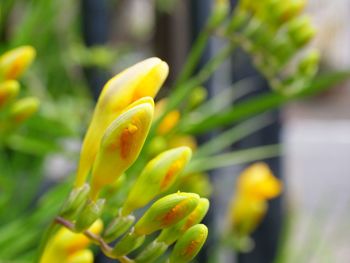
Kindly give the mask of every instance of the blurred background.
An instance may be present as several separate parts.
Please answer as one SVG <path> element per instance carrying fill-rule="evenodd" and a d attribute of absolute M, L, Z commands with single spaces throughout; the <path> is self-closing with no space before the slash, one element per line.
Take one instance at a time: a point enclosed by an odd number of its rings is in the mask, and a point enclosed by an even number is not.
<path fill-rule="evenodd" d="M 28 181 L 20 183 L 24 190 L 35 179 L 45 175 L 45 180 L 36 191 L 41 192 L 74 173 L 76 160 L 69 154 L 56 153 L 56 147 L 75 154 L 79 152 L 82 135 L 88 122 L 94 102 L 104 84 L 109 78 L 123 69 L 147 57 L 158 56 L 170 65 L 170 74 L 161 97 L 176 77 L 185 61 L 191 45 L 205 23 L 212 5 L 212 0 L 57 0 L 3 0 L 0 4 L 0 52 L 24 44 L 33 45 L 37 51 L 37 59 L 29 73 L 24 76 L 25 92 L 41 98 L 44 115 L 52 129 L 48 132 L 40 129 L 40 119 L 31 124 L 31 129 L 26 134 L 32 139 L 29 143 L 39 143 L 35 138 L 45 133 L 45 142 L 37 145 L 37 152 L 31 152 L 14 140 L 12 146 L 22 152 L 28 166 Z M 256 247 L 251 253 L 236 255 L 228 249 L 222 249 L 219 262 L 259 263 L 266 262 L 333 262 L 346 263 L 350 261 L 350 232 L 348 225 L 350 217 L 350 176 L 349 172 L 350 142 L 350 86 L 344 84 L 314 98 L 299 102 L 294 102 L 273 113 L 276 120 L 273 124 L 239 143 L 232 146 L 232 150 L 266 143 L 282 143 L 283 153 L 281 157 L 266 160 L 277 176 L 284 180 L 285 190 L 282 197 L 272 201 L 268 215 L 254 235 Z M 312 45 L 318 47 L 322 54 L 322 70 L 337 69 L 348 69 L 350 65 L 350 33 L 347 23 L 350 12 L 350 0 L 310 0 L 307 9 L 318 29 L 318 34 Z M 213 229 L 205 249 L 200 256 L 199 262 L 206 262 L 211 256 L 211 245 L 216 243 L 216 233 L 222 225 L 222 215 L 232 193 L 236 176 L 243 167 L 231 167 L 212 172 L 210 176 L 214 186 L 211 210 L 205 222 Z M 218 93 L 233 82 L 252 76 L 256 77 L 254 92 L 258 93 L 268 89 L 266 81 L 253 69 L 248 56 L 241 51 L 237 51 L 205 85 L 210 97 Z M 214 51 L 223 45 L 222 40 L 212 37 L 199 66 L 210 59 Z M 44 168 L 32 168 L 33 156 L 40 156 Z M 101 256 L 98 262 L 109 262 Z M 215 133 L 198 139 L 206 140 Z M 26 199 L 26 191 L 18 197 Z M 52 143 L 52 138 L 58 136 L 58 140 Z M 231 1 L 232 9 L 237 1 Z"/>

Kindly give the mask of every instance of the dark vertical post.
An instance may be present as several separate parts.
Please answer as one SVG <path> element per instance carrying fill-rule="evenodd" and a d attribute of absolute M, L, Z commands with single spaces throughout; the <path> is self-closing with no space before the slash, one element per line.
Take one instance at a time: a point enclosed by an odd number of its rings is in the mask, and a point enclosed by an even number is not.
<path fill-rule="evenodd" d="M 86 45 L 89 47 L 96 45 L 101 45 L 106 44 L 108 37 L 108 28 L 109 30 L 108 15 L 107 0 L 81 0 L 82 16 L 82 25 L 83 37 Z M 94 67 L 89 67 L 85 69 L 85 71 L 87 80 L 92 92 L 95 99 L 97 99 L 101 89 L 107 80 L 108 76 L 106 72 L 98 68 Z"/>

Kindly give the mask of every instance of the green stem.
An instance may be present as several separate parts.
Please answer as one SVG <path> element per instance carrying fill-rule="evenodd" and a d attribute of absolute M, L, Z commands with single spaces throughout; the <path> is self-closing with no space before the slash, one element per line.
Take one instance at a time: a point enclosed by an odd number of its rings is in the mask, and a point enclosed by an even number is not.
<path fill-rule="evenodd" d="M 185 83 L 179 86 L 173 93 L 168 102 L 165 110 L 159 119 L 155 122 L 153 126 L 153 131 L 155 129 L 166 115 L 168 113 L 179 105 L 185 98 L 192 89 L 204 83 L 230 55 L 236 47 L 235 43 L 231 43 L 222 49 L 210 60 L 205 65 L 199 72 L 198 74 L 189 80 Z"/>
<path fill-rule="evenodd" d="M 175 90 L 191 76 L 196 68 L 209 39 L 210 35 L 209 30 L 203 29 L 199 34 L 196 40 L 193 45 L 188 57 L 188 58 L 179 75 L 176 81 L 173 86 L 173 90 Z"/>

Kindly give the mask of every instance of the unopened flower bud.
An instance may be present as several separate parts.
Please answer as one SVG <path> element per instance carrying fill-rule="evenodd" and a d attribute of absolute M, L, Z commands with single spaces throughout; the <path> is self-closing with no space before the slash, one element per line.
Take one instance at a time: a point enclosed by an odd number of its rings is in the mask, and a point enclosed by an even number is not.
<path fill-rule="evenodd" d="M 71 192 L 68 198 L 65 202 L 61 209 L 60 215 L 65 218 L 71 218 L 78 214 L 84 206 L 87 200 L 90 191 L 90 187 L 88 184 L 84 184 L 83 186 L 78 188 L 74 188 Z"/>
<path fill-rule="evenodd" d="M 99 98 L 90 124 L 83 143 L 77 175 L 76 185 L 79 186 L 83 184 L 91 168 L 99 148 L 101 140 L 108 126 L 131 104 L 141 98 L 149 96 L 154 97 L 163 83 L 168 74 L 168 65 L 164 62 L 157 58 L 149 58 L 123 71 L 108 81 L 104 87 Z"/>
<path fill-rule="evenodd" d="M 320 58 L 320 54 L 318 50 L 311 50 L 306 56 L 302 58 L 298 66 L 298 73 L 299 73 L 304 76 L 309 77 L 313 77 L 316 73 L 317 72 Z"/>
<path fill-rule="evenodd" d="M 286 22 L 292 19 L 301 13 L 305 6 L 306 2 L 305 0 L 291 0 L 285 1 L 275 0 L 271 0 L 269 6 L 268 4 L 268 8 L 273 16 L 277 18 L 277 22 L 282 23 Z"/>
<path fill-rule="evenodd" d="M 291 21 L 288 25 L 288 32 L 291 38 L 297 47 L 301 47 L 307 44 L 314 36 L 316 32 L 316 30 L 313 26 L 311 22 L 311 19 L 307 16 L 302 16 L 304 17 L 297 18 Z"/>
<path fill-rule="evenodd" d="M 16 79 L 27 69 L 34 59 L 36 53 L 33 47 L 29 46 L 22 46 L 9 51 L 0 56 L 0 78 L 7 80 L 12 79 Z"/>
<path fill-rule="evenodd" d="M 218 27 L 227 17 L 230 11 L 230 2 L 227 0 L 214 0 L 214 4 L 212 14 L 208 22 L 209 29 L 212 29 Z"/>
<path fill-rule="evenodd" d="M 184 235 L 177 241 L 173 250 L 170 256 L 169 261 L 171 263 L 186 263 L 191 261 L 198 253 L 207 239 L 208 231 L 207 227 L 202 224 L 197 224 L 186 231 Z"/>
<path fill-rule="evenodd" d="M 176 241 L 186 230 L 195 225 L 201 222 L 204 217 L 206 214 L 209 208 L 209 203 L 208 199 L 204 198 L 201 198 L 198 203 L 197 207 L 184 219 L 175 225 L 171 227 L 163 229 L 161 233 L 157 239 L 158 242 L 163 242 L 168 245 L 170 245 Z"/>
<path fill-rule="evenodd" d="M 12 119 L 14 123 L 19 124 L 23 122 L 33 115 L 33 114 L 37 112 L 39 107 L 40 103 L 38 99 L 34 97 L 29 97 L 21 99 L 18 100 L 12 105 L 10 114 Z"/>
<path fill-rule="evenodd" d="M 87 202 L 79 214 L 78 218 L 75 225 L 75 230 L 79 232 L 81 232 L 87 229 L 88 228 L 101 216 L 103 208 L 105 203 L 105 199 L 100 199 L 96 201 L 91 200 Z"/>
<path fill-rule="evenodd" d="M 19 92 L 20 87 L 18 82 L 15 80 L 6 80 L 8 81 L 1 82 L 0 85 L 0 108 L 9 102 L 16 97 Z"/>
<path fill-rule="evenodd" d="M 207 89 L 205 87 L 199 86 L 195 88 L 194 88 L 189 98 L 189 105 L 190 109 L 193 109 L 197 107 L 205 101 L 208 95 Z"/>
<path fill-rule="evenodd" d="M 134 210 L 143 207 L 159 194 L 166 191 L 175 181 L 178 176 L 184 169 L 188 163 L 191 157 L 191 149 L 187 147 L 181 147 L 169 150 L 162 153 L 150 161 L 146 166 L 131 189 L 123 208 L 123 214 L 128 214 Z"/>
<path fill-rule="evenodd" d="M 96 198 L 101 188 L 116 181 L 123 173 L 128 168 L 132 165 L 137 158 L 142 148 L 149 131 L 151 125 L 153 114 L 153 104 L 149 103 L 142 103 L 128 110 L 118 117 L 108 128 L 102 140 L 101 145 L 94 164 L 92 172 L 92 197 Z"/>
<path fill-rule="evenodd" d="M 141 218 L 135 226 L 135 232 L 141 235 L 146 235 L 163 228 L 169 227 L 177 223 L 184 218 L 193 211 L 196 207 L 199 201 L 199 196 L 195 194 L 189 193 L 174 193 L 166 196 L 156 201 L 146 212 Z"/>
<path fill-rule="evenodd" d="M 160 257 L 160 256 L 164 254 L 168 247 L 168 245 L 162 242 L 154 241 L 151 243 L 137 256 L 136 261 L 138 263 L 143 263 L 156 262 L 154 261 Z"/>
<path fill-rule="evenodd" d="M 113 219 L 106 229 L 103 236 L 105 241 L 110 242 L 116 239 L 126 232 L 132 225 L 135 221 L 135 217 L 132 215 L 123 216 L 120 214 L 115 218 Z"/>
<path fill-rule="evenodd" d="M 125 255 L 126 255 L 136 249 L 142 245 L 145 239 L 145 235 L 139 235 L 137 232 L 136 234 L 133 228 L 129 233 L 124 236 L 116 245 L 113 249 L 112 254 L 119 257 Z"/>

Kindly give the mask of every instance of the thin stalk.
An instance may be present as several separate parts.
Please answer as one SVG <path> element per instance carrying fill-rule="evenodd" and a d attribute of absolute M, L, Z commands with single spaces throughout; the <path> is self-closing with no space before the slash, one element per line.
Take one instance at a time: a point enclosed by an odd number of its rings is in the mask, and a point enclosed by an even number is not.
<path fill-rule="evenodd" d="M 172 94 L 168 101 L 166 108 L 158 120 L 154 123 L 153 128 L 153 132 L 159 124 L 168 113 L 179 105 L 186 97 L 191 90 L 196 87 L 199 86 L 209 79 L 209 78 L 225 60 L 226 60 L 236 47 L 236 43 L 231 43 L 222 49 L 210 60 L 205 65 L 199 72 L 198 74 L 183 84 L 178 86 L 178 87 Z"/>
<path fill-rule="evenodd" d="M 183 83 L 188 79 L 190 78 L 196 68 L 206 46 L 209 38 L 210 34 L 209 30 L 203 29 L 199 34 L 192 47 L 187 60 L 173 86 L 173 90 L 175 90 Z"/>
<path fill-rule="evenodd" d="M 195 158 L 206 156 L 217 153 L 236 142 L 263 128 L 268 126 L 273 122 L 273 118 L 267 114 L 263 114 L 256 117 L 247 120 L 228 130 L 209 141 L 200 146 L 195 153 Z"/>
<path fill-rule="evenodd" d="M 224 167 L 245 163 L 258 160 L 263 159 L 274 157 L 280 155 L 280 145 L 276 144 L 275 145 L 261 146 L 237 151 L 203 158 L 199 158 L 195 160 L 191 161 L 188 167 L 185 172 L 187 173 L 196 172 L 202 172 Z"/>

